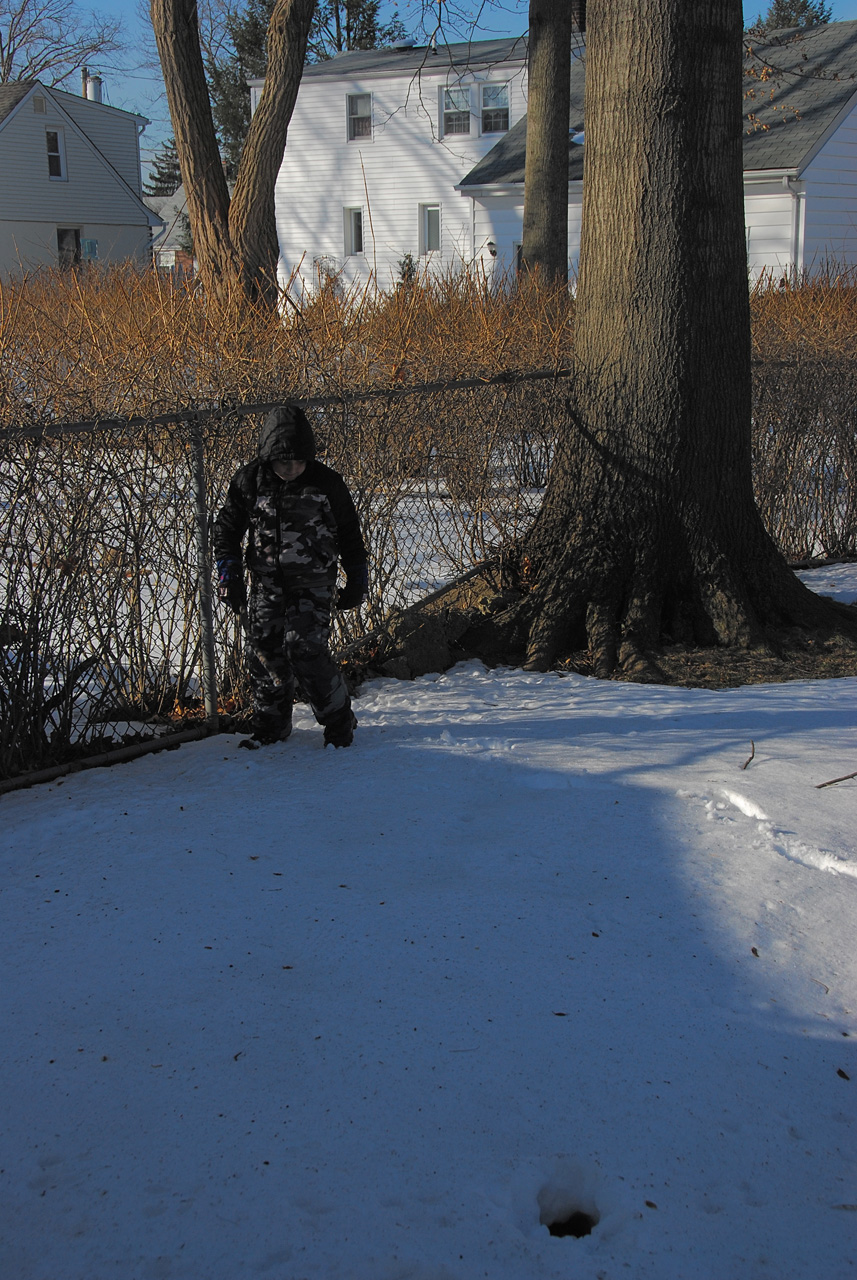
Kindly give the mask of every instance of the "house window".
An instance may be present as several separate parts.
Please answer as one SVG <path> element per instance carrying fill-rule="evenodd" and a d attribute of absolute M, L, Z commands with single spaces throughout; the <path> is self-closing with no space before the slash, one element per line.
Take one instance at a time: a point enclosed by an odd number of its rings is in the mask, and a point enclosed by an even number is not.
<path fill-rule="evenodd" d="M 35 95 L 33 98 L 33 109 L 36 114 L 46 114 L 46 99 L 40 95 Z"/>
<path fill-rule="evenodd" d="M 81 238 L 79 229 L 58 228 L 57 234 L 58 263 L 61 270 L 67 270 L 80 263 L 81 259 Z"/>
<path fill-rule="evenodd" d="M 371 138 L 372 133 L 371 112 L 371 94 L 366 94 L 347 95 L 348 141 Z"/>
<path fill-rule="evenodd" d="M 420 205 L 420 252 L 422 256 L 435 252 L 439 252 L 441 247 L 441 227 L 440 208 L 439 204 Z"/>
<path fill-rule="evenodd" d="M 506 132 L 509 128 L 509 94 L 507 85 L 490 84 L 481 86 L 481 133 L 486 134 Z"/>
<path fill-rule="evenodd" d="M 363 208 L 345 208 L 344 213 L 345 241 L 345 256 L 361 255 L 364 251 L 363 226 Z"/>
<path fill-rule="evenodd" d="M 443 100 L 443 135 L 465 135 L 470 133 L 470 89 L 460 88 L 442 90 Z"/>
<path fill-rule="evenodd" d="M 65 156 L 64 140 L 62 130 L 46 130 L 46 140 L 49 176 L 51 180 L 66 180 L 67 176 Z"/>

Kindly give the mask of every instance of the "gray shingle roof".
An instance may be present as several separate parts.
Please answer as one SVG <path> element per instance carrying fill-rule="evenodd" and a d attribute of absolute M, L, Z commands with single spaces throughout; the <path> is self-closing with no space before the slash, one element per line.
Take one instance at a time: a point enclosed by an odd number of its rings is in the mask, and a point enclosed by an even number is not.
<path fill-rule="evenodd" d="M 456 76 L 469 68 L 477 69 L 506 62 L 525 63 L 527 50 L 526 37 L 520 37 L 437 45 L 436 52 L 427 46 L 348 51 L 328 60 L 304 68 L 303 79 L 310 79 L 344 75 L 367 75 L 402 72 L 414 73 L 422 69 L 434 73 L 454 70 Z"/>
<path fill-rule="evenodd" d="M 756 67 L 771 68 L 771 79 L 767 81 L 745 77 L 745 114 L 748 118 L 744 141 L 744 170 L 775 169 L 800 169 L 807 163 L 827 132 L 857 92 L 857 21 L 824 24 L 804 32 L 793 30 L 774 33 L 766 39 L 751 43 Z M 754 112 L 760 124 L 769 127 L 755 129 L 749 118 Z"/>
<path fill-rule="evenodd" d="M 746 59 L 744 171 L 802 169 L 857 92 L 857 21 L 824 24 L 803 32 L 792 30 L 774 33 L 751 43 L 752 55 Z M 525 117 L 461 180 L 460 187 L 524 182 L 527 122 Z M 583 127 L 584 62 L 577 58 L 572 65 L 570 131 Z M 569 144 L 570 181 L 583 179 L 583 147 Z M 769 79 L 762 80 L 759 73 L 769 71 Z"/>
<path fill-rule="evenodd" d="M 36 81 L 23 81 L 0 85 L 0 123 L 4 120 L 33 87 Z"/>

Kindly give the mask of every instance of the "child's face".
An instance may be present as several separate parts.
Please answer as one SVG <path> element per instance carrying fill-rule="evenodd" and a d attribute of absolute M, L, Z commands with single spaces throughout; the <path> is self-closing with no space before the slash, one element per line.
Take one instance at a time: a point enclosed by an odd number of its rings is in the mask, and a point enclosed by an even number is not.
<path fill-rule="evenodd" d="M 291 481 L 297 478 L 305 470 L 306 464 L 305 460 L 283 459 L 279 459 L 271 461 L 271 466 L 277 476 L 285 481 Z"/>

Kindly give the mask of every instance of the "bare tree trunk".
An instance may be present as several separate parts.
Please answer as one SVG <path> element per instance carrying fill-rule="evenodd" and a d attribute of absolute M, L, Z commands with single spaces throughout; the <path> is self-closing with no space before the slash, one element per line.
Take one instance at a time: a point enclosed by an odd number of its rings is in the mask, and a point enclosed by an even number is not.
<path fill-rule="evenodd" d="M 217 143 L 201 55 L 196 0 L 150 0 L 151 16 L 163 72 L 199 271 L 207 289 L 223 299 L 238 291 L 251 300 L 272 301 L 276 296 L 277 239 L 274 215 L 274 183 L 282 159 L 288 125 L 296 98 L 315 0 L 276 0 L 268 31 L 269 64 L 263 94 L 240 160 L 232 208 Z"/>
<path fill-rule="evenodd" d="M 187 207 L 200 274 L 207 287 L 219 295 L 229 290 L 239 274 L 228 231 L 229 196 L 216 138 L 200 48 L 196 0 L 151 0 L 151 16 L 159 53 L 187 203 Z"/>
<path fill-rule="evenodd" d="M 526 270 L 539 269 L 546 278 L 553 281 L 566 280 L 568 270 L 568 136 L 572 19 L 572 7 L 567 0 L 530 0 L 529 13 L 528 97 L 523 231 L 521 261 Z"/>
<path fill-rule="evenodd" d="M 846 611 L 819 601 L 795 579 L 765 531 L 754 503 L 751 474 L 750 321 L 744 226 L 742 164 L 742 8 L 740 0 L 590 0 L 587 17 L 586 165 L 575 345 L 578 378 L 543 506 L 524 548 L 533 589 L 507 626 L 528 633 L 528 665 L 543 670 L 562 652 L 588 641 L 599 675 L 620 667 L 643 678 L 652 671 L 646 655 L 664 639 L 749 647 L 780 626 L 855 627 Z"/>
<path fill-rule="evenodd" d="M 276 271 L 279 253 L 274 206 L 274 187 L 286 144 L 287 132 L 300 84 L 308 37 L 316 0 L 278 0 L 271 15 L 267 39 L 268 60 L 264 88 L 244 145 L 229 212 L 229 229 L 232 243 L 240 261 L 243 287 L 248 296 L 260 294 L 270 298 L 276 296 Z"/>

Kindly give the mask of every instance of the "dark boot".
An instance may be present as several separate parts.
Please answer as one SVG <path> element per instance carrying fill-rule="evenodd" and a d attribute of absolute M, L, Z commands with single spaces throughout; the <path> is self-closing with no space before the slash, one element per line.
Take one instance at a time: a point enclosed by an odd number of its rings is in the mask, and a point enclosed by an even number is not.
<path fill-rule="evenodd" d="M 292 732 L 292 724 L 291 707 L 287 713 L 279 714 L 268 712 L 254 712 L 251 721 L 250 736 L 262 745 L 269 745 L 279 741 L 286 741 Z"/>
<path fill-rule="evenodd" d="M 337 748 L 350 746 L 353 742 L 354 730 L 357 724 L 357 720 L 352 711 L 349 703 L 324 725 L 324 740 L 325 746 L 332 745 Z"/>

